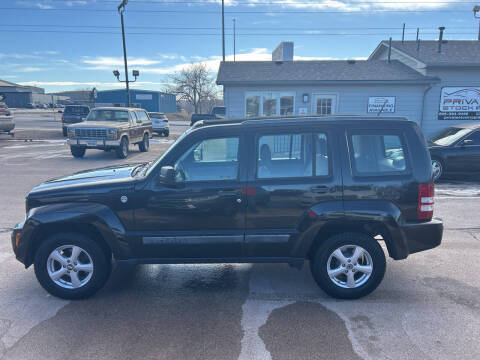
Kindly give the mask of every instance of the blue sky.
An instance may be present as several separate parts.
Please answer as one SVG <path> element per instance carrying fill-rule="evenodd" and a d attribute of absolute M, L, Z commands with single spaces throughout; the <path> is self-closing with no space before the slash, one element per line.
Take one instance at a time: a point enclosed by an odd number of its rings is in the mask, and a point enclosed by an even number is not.
<path fill-rule="evenodd" d="M 227 0 L 225 10 L 227 56 L 230 60 L 233 52 L 232 19 L 237 19 L 237 60 L 269 60 L 271 51 L 282 40 L 294 40 L 296 59 L 338 59 L 367 57 L 380 41 L 389 37 L 400 40 L 402 23 L 406 22 L 406 38 L 414 41 L 416 28 L 420 26 L 420 38 L 425 39 L 437 39 L 439 25 L 446 26 L 445 38 L 450 39 L 476 39 L 479 20 L 473 17 L 472 8 L 476 2 L 465 0 L 452 1 L 446 0 L 331 0 L 311 2 L 307 0 Z M 119 0 L 0 0 L 0 32 L 1 36 L 0 57 L 0 79 L 23 84 L 42 86 L 48 91 L 57 91 L 93 87 L 104 89 L 121 86 L 112 75 L 112 70 L 119 69 L 123 76 L 122 48 L 119 16 L 116 10 Z M 137 86 L 144 89 L 161 90 L 168 81 L 168 75 L 193 62 L 205 61 L 214 76 L 221 58 L 221 2 L 211 0 L 130 0 L 125 14 L 129 68 L 141 70 Z"/>

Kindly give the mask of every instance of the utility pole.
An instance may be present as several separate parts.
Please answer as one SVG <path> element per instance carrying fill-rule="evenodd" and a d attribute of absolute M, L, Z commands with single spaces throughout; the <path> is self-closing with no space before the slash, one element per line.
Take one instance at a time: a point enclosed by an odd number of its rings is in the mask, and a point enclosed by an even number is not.
<path fill-rule="evenodd" d="M 236 60 L 236 20 L 237 19 L 233 18 L 233 47 L 234 63 Z"/>
<path fill-rule="evenodd" d="M 129 90 L 128 69 L 127 59 L 126 48 L 125 34 L 124 27 L 124 19 L 123 14 L 125 10 L 125 6 L 127 5 L 128 1 L 129 0 L 123 0 L 118 6 L 118 11 L 120 15 L 121 21 L 122 35 L 123 47 L 124 63 L 125 73 L 126 95 L 126 99 L 127 107 L 130 107 L 130 95 Z"/>
<path fill-rule="evenodd" d="M 478 19 L 480 19 L 480 5 L 475 5 L 473 9 L 474 17 Z M 479 22 L 478 37 L 478 41 L 480 41 L 480 20 Z"/>
<path fill-rule="evenodd" d="M 402 43 L 404 43 L 405 35 L 405 23 L 403 23 L 402 36 Z"/>
<path fill-rule="evenodd" d="M 225 62 L 225 32 L 224 15 L 224 0 L 222 0 L 222 54 L 223 62 Z"/>

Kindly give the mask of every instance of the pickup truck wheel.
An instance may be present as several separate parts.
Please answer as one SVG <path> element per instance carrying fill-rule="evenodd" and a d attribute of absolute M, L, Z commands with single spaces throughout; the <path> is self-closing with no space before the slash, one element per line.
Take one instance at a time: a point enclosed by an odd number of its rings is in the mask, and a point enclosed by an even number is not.
<path fill-rule="evenodd" d="M 323 242 L 319 247 L 313 257 L 310 263 L 311 271 L 314 278 L 317 283 L 326 293 L 335 298 L 348 299 L 356 299 L 364 296 L 370 293 L 379 285 L 383 278 L 386 267 L 386 261 L 384 253 L 381 247 L 375 239 L 367 235 L 360 233 L 343 233 L 332 237 Z"/>
<path fill-rule="evenodd" d="M 60 233 L 47 238 L 40 246 L 35 255 L 34 266 L 36 277 L 44 289 L 54 296 L 66 299 L 79 299 L 91 296 L 103 286 L 108 278 L 111 264 L 98 244 L 92 239 L 82 234 L 76 233 Z"/>
<path fill-rule="evenodd" d="M 62 133 L 65 138 L 67 135 L 67 128 L 65 127 L 62 128 Z"/>
<path fill-rule="evenodd" d="M 167 137 L 169 136 L 169 130 L 165 130 L 163 133 L 164 136 Z"/>
<path fill-rule="evenodd" d="M 116 148 L 116 154 L 118 158 L 123 159 L 127 157 L 128 155 L 129 150 L 128 148 L 129 144 L 128 143 L 128 139 L 125 137 L 124 136 L 121 140 L 119 147 Z"/>
<path fill-rule="evenodd" d="M 85 155 L 86 151 L 86 148 L 82 147 L 75 146 L 71 146 L 71 154 L 76 158 L 81 158 Z"/>
<path fill-rule="evenodd" d="M 147 133 L 145 133 L 143 137 L 143 141 L 139 143 L 139 148 L 141 152 L 147 152 L 149 149 L 149 134 Z"/>

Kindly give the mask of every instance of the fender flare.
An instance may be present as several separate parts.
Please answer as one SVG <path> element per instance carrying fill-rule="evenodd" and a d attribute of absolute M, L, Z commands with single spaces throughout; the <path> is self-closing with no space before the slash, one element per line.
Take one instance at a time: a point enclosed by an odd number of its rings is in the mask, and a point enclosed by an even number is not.
<path fill-rule="evenodd" d="M 27 267 L 33 263 L 34 251 L 42 231 L 45 227 L 52 226 L 58 226 L 59 229 L 78 226 L 79 227 L 87 225 L 94 228 L 106 243 L 112 252 L 113 256 L 117 259 L 124 259 L 130 257 L 130 249 L 129 244 L 126 238 L 126 230 L 118 217 L 108 206 L 97 203 L 62 203 L 60 204 L 51 204 L 32 209 L 29 213 L 22 230 L 22 245 L 25 256 L 24 264 Z"/>

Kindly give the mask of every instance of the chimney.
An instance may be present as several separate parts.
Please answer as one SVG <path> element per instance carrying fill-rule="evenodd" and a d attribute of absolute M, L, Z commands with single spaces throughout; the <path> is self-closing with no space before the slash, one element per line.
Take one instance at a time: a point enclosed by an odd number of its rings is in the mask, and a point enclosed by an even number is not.
<path fill-rule="evenodd" d="M 278 62 L 289 61 L 293 61 L 294 55 L 294 43 L 291 41 L 287 41 L 285 42 L 281 42 L 277 47 L 272 53 L 272 61 Z"/>
<path fill-rule="evenodd" d="M 438 53 L 441 53 L 442 47 L 443 38 L 443 34 L 445 29 L 445 27 L 439 27 L 440 32 L 439 36 L 438 47 Z"/>

